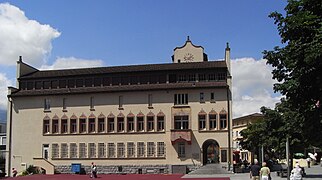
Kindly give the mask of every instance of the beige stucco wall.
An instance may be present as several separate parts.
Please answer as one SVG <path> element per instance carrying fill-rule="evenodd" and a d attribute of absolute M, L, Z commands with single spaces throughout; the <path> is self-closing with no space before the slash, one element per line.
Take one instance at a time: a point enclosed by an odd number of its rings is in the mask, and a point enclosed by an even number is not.
<path fill-rule="evenodd" d="M 189 90 L 138 92 L 108 93 L 76 95 L 43 96 L 31 97 L 17 97 L 13 98 L 14 106 L 13 104 L 12 147 L 12 167 L 16 167 L 18 171 L 24 170 L 20 163 L 26 163 L 29 167 L 33 162 L 33 158 L 37 158 L 42 157 L 42 145 L 56 143 L 107 143 L 112 142 L 116 143 L 121 142 L 165 142 L 166 150 L 166 159 L 130 159 L 126 160 L 122 159 L 95 159 L 96 164 L 101 165 L 151 164 L 192 164 L 192 162 L 198 164 L 202 163 L 202 156 L 201 152 L 202 144 L 208 139 L 212 139 L 216 140 L 221 148 L 227 149 L 228 145 L 227 135 L 227 131 L 209 132 L 211 131 L 199 133 L 198 128 L 198 114 L 202 109 L 208 113 L 213 109 L 218 113 L 222 110 L 227 110 L 227 89 L 208 89 L 204 90 Z M 150 111 L 157 115 L 161 110 L 165 115 L 165 133 L 137 133 L 133 134 L 127 133 L 119 133 L 99 135 L 98 134 L 88 135 L 55 135 L 45 136 L 42 134 L 43 130 L 43 119 L 47 114 L 51 119 L 55 114 L 60 118 L 65 114 L 70 118 L 74 113 L 78 118 L 82 113 L 88 117 L 92 112 L 97 118 L 102 112 L 106 117 L 111 112 L 116 116 L 121 112 L 126 116 L 131 112 L 137 115 L 140 111 L 146 116 Z M 178 159 L 176 149 L 178 145 L 172 145 L 170 140 L 171 134 L 171 109 L 173 105 L 175 93 L 189 93 L 189 104 L 191 111 L 190 119 L 193 136 L 191 145 L 186 144 L 186 151 L 187 157 L 183 159 Z M 64 165 L 74 163 L 80 163 L 89 165 L 93 160 L 51 160 L 51 147 L 49 147 L 49 161 L 56 165 Z M 51 112 L 44 112 L 44 99 L 48 97 L 51 101 Z M 124 110 L 118 110 L 118 96 L 123 95 Z M 152 94 L 153 98 L 153 109 L 148 109 L 148 94 Z M 199 93 L 204 91 L 206 103 L 199 103 Z M 67 98 L 67 112 L 62 112 L 62 104 L 63 98 Z M 94 97 L 94 112 L 89 109 L 90 97 Z M 210 103 L 210 93 L 215 92 L 216 103 Z M 192 154 L 199 154 L 199 158 L 192 158 Z"/>
<path fill-rule="evenodd" d="M 190 62 L 200 62 L 204 61 L 203 54 L 204 51 L 202 47 L 196 47 L 192 45 L 191 41 L 187 41 L 184 47 L 175 49 L 174 54 L 174 63 L 178 63 L 178 61 L 179 59 L 181 63 Z M 188 61 L 184 60 L 185 54 L 186 56 L 189 52 L 193 57 L 193 59 L 192 61 Z"/>

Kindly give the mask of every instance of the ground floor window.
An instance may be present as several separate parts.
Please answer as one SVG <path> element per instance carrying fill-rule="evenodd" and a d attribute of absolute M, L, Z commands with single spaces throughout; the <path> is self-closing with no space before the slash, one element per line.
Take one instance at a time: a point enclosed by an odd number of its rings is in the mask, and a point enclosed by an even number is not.
<path fill-rule="evenodd" d="M 125 147 L 124 143 L 117 143 L 117 157 L 120 158 L 124 158 L 125 156 Z"/>
<path fill-rule="evenodd" d="M 150 157 L 154 157 L 155 155 L 155 143 L 153 142 L 148 142 L 147 145 L 147 156 Z"/>
<path fill-rule="evenodd" d="M 145 147 L 144 142 L 138 142 L 138 144 L 137 148 L 138 148 L 137 152 L 137 156 L 140 157 L 144 157 L 145 153 Z"/>
<path fill-rule="evenodd" d="M 77 158 L 77 144 L 75 143 L 71 143 L 70 146 L 70 158 Z"/>
<path fill-rule="evenodd" d="M 113 143 L 108 143 L 108 157 L 111 158 L 115 157 L 115 144 Z"/>
<path fill-rule="evenodd" d="M 221 162 L 227 162 L 227 150 L 221 150 Z"/>
<path fill-rule="evenodd" d="M 179 144 L 178 142 L 178 157 L 180 157 L 181 158 L 186 156 L 185 147 L 185 143 L 184 142 L 180 142 Z"/>
<path fill-rule="evenodd" d="M 96 144 L 94 143 L 89 143 L 88 157 L 91 158 L 95 158 L 96 156 Z"/>
<path fill-rule="evenodd" d="M 165 143 L 163 142 L 158 142 L 157 148 L 158 148 L 157 152 L 157 156 L 160 157 L 165 157 Z"/>
<path fill-rule="evenodd" d="M 98 156 L 99 158 L 103 158 L 106 157 L 106 151 L 105 144 L 103 143 L 98 143 Z"/>
<path fill-rule="evenodd" d="M 59 158 L 59 145 L 57 144 L 52 144 L 52 158 Z"/>
<path fill-rule="evenodd" d="M 66 143 L 62 143 L 61 146 L 61 158 L 68 158 L 68 144 Z"/>
<path fill-rule="evenodd" d="M 86 158 L 86 144 L 84 143 L 80 143 L 79 146 L 79 157 L 82 158 Z"/>

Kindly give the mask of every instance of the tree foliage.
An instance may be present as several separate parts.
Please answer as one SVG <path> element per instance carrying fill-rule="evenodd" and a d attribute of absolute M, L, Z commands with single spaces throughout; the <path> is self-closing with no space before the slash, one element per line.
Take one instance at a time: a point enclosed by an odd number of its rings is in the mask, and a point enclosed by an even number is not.
<path fill-rule="evenodd" d="M 279 92 L 286 96 L 293 110 L 300 112 L 303 116 L 306 122 L 296 122 L 303 126 L 303 135 L 309 140 L 312 145 L 322 147 L 322 120 L 320 103 L 322 98 L 322 39 L 322 0 L 289 0 L 288 4 L 285 8 L 286 14 L 282 15 L 281 13 L 275 12 L 271 13 L 269 17 L 274 18 L 282 42 L 285 47 L 275 47 L 273 51 L 263 51 L 264 57 L 273 68 L 272 75 L 279 82 L 274 85 L 274 90 Z"/>
<path fill-rule="evenodd" d="M 240 144 L 241 144 L 242 148 L 250 150 L 254 152 L 257 149 L 262 146 L 264 146 L 268 154 L 276 152 L 280 155 L 285 155 L 285 147 L 286 137 L 289 137 L 290 141 L 290 149 L 294 152 L 303 152 L 305 146 L 307 142 L 303 135 L 303 128 L 304 120 L 303 116 L 299 113 L 292 110 L 289 102 L 282 98 L 281 103 L 276 105 L 275 109 L 271 109 L 264 107 L 260 108 L 264 116 L 264 119 L 249 125 L 247 128 L 241 131 L 241 135 L 243 136 L 243 139 Z"/>

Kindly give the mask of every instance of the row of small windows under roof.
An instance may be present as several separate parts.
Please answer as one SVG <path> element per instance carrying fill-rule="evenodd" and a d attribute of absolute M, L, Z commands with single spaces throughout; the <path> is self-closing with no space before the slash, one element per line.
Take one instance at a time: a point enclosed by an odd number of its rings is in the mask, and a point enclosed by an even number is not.
<path fill-rule="evenodd" d="M 134 76 L 130 76 L 104 77 L 85 78 L 71 79 L 63 79 L 57 80 L 59 79 L 49 80 L 34 80 L 20 81 L 20 89 L 26 90 L 41 89 L 48 89 L 67 88 L 90 87 L 112 86 L 121 85 L 126 85 L 149 84 L 158 84 L 167 83 L 167 78 L 169 83 L 187 82 L 206 81 L 226 81 L 226 73 L 222 72 L 221 73 L 199 74 L 169 74 L 169 78 L 167 75 L 156 75 Z"/>

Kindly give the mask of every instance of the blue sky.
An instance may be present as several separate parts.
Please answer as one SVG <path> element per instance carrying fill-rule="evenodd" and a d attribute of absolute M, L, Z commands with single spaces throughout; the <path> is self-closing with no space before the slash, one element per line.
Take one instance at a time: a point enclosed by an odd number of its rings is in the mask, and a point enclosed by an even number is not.
<path fill-rule="evenodd" d="M 258 72 L 265 80 L 258 78 L 254 85 L 254 68 L 269 71 L 269 67 L 264 67 L 266 62 L 262 58 L 262 51 L 271 49 L 277 45 L 281 45 L 279 36 L 273 19 L 268 18 L 269 13 L 275 11 L 282 12 L 287 2 L 272 0 L 246 0 L 240 1 L 236 0 L 224 1 L 204 0 L 200 1 L 182 0 L 160 0 L 156 1 L 146 0 L 118 0 L 112 1 L 98 0 L 92 1 L 88 0 L 70 1 L 57 0 L 53 1 L 41 1 L 37 0 L 23 1 L 9 0 L 0 2 L 0 32 L 4 32 L 0 39 L 0 52 L 3 56 L 0 60 L 0 87 L 4 88 L 8 85 L 14 85 L 15 71 L 15 63 L 19 55 L 23 56 L 25 62 L 38 68 L 55 69 L 59 68 L 74 67 L 75 64 L 85 66 L 108 66 L 136 64 L 170 63 L 174 47 L 183 45 L 188 35 L 194 44 L 203 46 L 210 60 L 223 59 L 226 42 L 230 42 L 231 52 L 231 57 L 234 61 L 235 67 L 235 75 L 238 80 L 235 84 L 242 88 L 236 87 L 236 103 L 243 107 L 242 100 L 255 101 L 256 91 L 262 90 L 262 94 L 268 93 L 271 100 L 263 101 L 263 97 L 258 97 L 256 107 L 253 111 L 261 105 L 270 106 L 274 103 L 279 95 L 273 94 L 271 86 L 273 82 L 267 73 Z M 236 107 L 236 116 L 252 112 Z M 5 105 L 1 104 L 0 109 L 5 109 Z M 245 67 L 239 71 L 238 67 Z"/>

